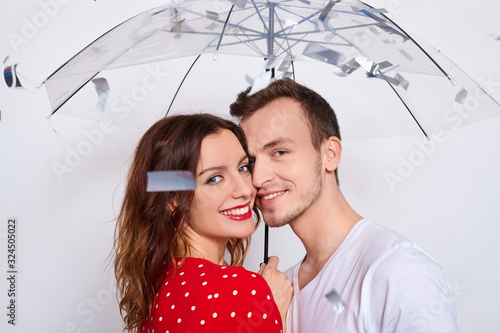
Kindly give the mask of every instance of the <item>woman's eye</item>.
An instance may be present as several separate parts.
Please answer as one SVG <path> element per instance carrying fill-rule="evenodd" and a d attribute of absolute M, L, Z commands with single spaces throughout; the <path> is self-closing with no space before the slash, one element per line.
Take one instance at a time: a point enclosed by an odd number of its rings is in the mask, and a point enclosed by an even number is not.
<path fill-rule="evenodd" d="M 238 170 L 238 171 L 242 173 L 247 172 L 251 171 L 250 170 L 249 164 L 245 164 L 245 165 L 240 166 Z"/>
<path fill-rule="evenodd" d="M 208 179 L 206 183 L 209 184 L 215 184 L 221 181 L 222 180 L 222 176 L 218 175 L 214 176 Z"/>

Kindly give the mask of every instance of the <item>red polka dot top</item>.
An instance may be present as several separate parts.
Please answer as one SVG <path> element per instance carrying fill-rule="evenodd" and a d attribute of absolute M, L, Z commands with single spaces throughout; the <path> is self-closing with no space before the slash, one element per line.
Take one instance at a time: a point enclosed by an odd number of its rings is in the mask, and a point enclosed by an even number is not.
<path fill-rule="evenodd" d="M 183 263 L 180 258 L 176 259 L 177 271 L 171 266 L 164 280 L 153 301 L 150 315 L 140 333 L 215 332 L 228 332 L 232 333 L 245 332 L 282 332 L 282 324 L 280 315 L 271 291 L 265 280 L 259 274 L 251 272 L 240 266 L 221 266 L 204 259 L 187 257 Z"/>

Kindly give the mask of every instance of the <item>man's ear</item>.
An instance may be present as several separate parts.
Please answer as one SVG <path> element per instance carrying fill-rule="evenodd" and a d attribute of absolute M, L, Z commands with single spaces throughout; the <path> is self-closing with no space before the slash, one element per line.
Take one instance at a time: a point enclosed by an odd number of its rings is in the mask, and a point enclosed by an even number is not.
<path fill-rule="evenodd" d="M 332 172 L 337 169 L 340 162 L 342 150 L 342 145 L 340 139 L 334 136 L 330 136 L 323 144 L 323 152 L 325 169 Z"/>

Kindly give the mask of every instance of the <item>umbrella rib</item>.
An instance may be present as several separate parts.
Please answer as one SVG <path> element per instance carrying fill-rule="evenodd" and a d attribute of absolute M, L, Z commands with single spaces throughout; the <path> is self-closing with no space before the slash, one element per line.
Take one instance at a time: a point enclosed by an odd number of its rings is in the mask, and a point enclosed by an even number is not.
<path fill-rule="evenodd" d="M 313 40 L 309 40 L 305 39 L 306 35 L 302 38 L 290 38 L 278 36 L 277 40 L 281 38 L 290 40 L 295 42 L 292 47 L 300 42 L 313 42 L 324 45 L 347 46 L 352 46 L 349 42 L 343 43 L 324 42 L 326 41 L 321 42 Z M 225 34 L 236 38 L 240 41 L 222 43 L 222 48 L 223 46 L 236 45 L 244 40 L 238 37 L 247 37 L 249 42 L 248 46 L 251 47 L 255 41 L 261 40 L 265 38 L 264 36 L 256 36 L 252 39 L 249 38 L 250 35 L 244 34 Z M 254 50 L 260 54 L 260 55 L 265 56 L 256 45 Z M 298 32 L 293 34 L 295 35 L 304 34 L 309 35 L 309 32 L 304 32 L 300 33 Z M 282 46 L 281 48 L 286 51 Z M 280 44 L 277 45 L 280 46 Z"/>
<path fill-rule="evenodd" d="M 246 34 L 245 31 L 246 29 L 243 27 L 239 27 L 243 34 L 230 34 L 226 33 L 226 35 L 233 37 L 238 39 L 238 41 L 232 42 L 227 42 L 222 44 L 221 46 L 237 45 L 242 43 L 246 44 L 249 48 L 254 50 L 255 52 L 261 56 L 265 56 L 265 55 L 255 43 L 255 41 L 261 40 L 266 38 L 266 36 L 262 34 L 258 34 L 254 35 Z M 246 41 L 239 37 L 246 37 Z"/>
<path fill-rule="evenodd" d="M 349 46 L 352 45 L 348 42 L 344 43 L 336 43 L 320 41 L 312 40 L 304 40 L 304 38 L 291 38 L 287 36 L 277 36 L 277 38 L 284 39 L 288 39 L 294 41 L 307 41 L 324 44 L 329 45 Z M 229 36 L 238 38 L 239 37 L 255 37 L 251 40 L 260 40 L 266 37 L 259 34 L 257 35 L 246 34 L 244 33 L 225 33 L 225 36 Z M 303 35 L 310 35 L 315 32 L 311 31 L 307 31 L 305 32 L 299 32 L 290 34 L 294 36 Z M 226 45 L 232 45 L 236 42 L 227 42 L 221 44 L 221 46 Z M 187 31 L 182 33 L 190 34 L 192 33 L 199 34 L 196 32 L 189 32 Z M 209 35 L 214 35 L 211 33 L 203 33 Z M 241 26 L 242 31 L 246 30 Z M 217 37 L 221 36 L 218 33 L 216 36 Z M 216 40 L 217 38 L 213 39 Z"/>
<path fill-rule="evenodd" d="M 90 81 L 97 75 L 99 74 L 101 70 L 99 70 L 94 73 L 88 80 L 66 98 L 65 98 L 63 102 L 52 111 L 51 116 L 56 112 L 70 99 Z M 74 56 L 69 60 L 62 66 L 57 70 L 50 75 L 42 84 L 43 84 L 50 79 L 65 66 L 72 61 L 80 54 L 86 49 L 90 46 L 91 45 L 89 45 Z M 109 61 L 108 63 L 103 69 L 107 68 L 108 66 L 118 59 L 129 50 L 126 50 L 113 57 L 113 60 Z M 137 43 L 132 47 L 138 46 L 137 45 L 141 42 Z"/>
<path fill-rule="evenodd" d="M 230 34 L 232 35 L 226 34 L 232 37 L 240 39 L 238 40 L 240 41 L 226 42 L 228 41 L 221 43 L 221 47 L 227 46 L 230 45 L 236 45 L 242 43 L 240 42 L 245 42 L 239 37 L 247 37 L 249 42 L 253 42 L 252 43 L 255 41 L 264 39 L 266 37 L 260 36 L 254 36 L 254 38 L 250 38 L 250 35 L 244 34 Z M 258 52 L 262 54 L 264 53 L 260 52 Z M 215 41 L 216 39 L 212 40 Z"/>
<path fill-rule="evenodd" d="M 43 84 L 54 76 L 61 70 L 74 60 L 76 58 L 80 55 L 92 45 L 95 41 L 102 40 L 103 38 L 114 30 L 121 26 L 124 26 L 128 22 L 136 18 L 142 14 L 139 14 L 121 23 L 102 34 L 92 43 L 88 45 L 78 52 L 68 60 L 64 63 L 56 70 L 51 74 L 42 82 L 39 84 L 40 88 Z M 98 74 L 98 73 L 99 72 L 95 73 L 93 77 Z M 92 78 L 85 83 L 85 84 L 89 82 Z"/>
<path fill-rule="evenodd" d="M 238 22 L 234 23 L 227 22 L 228 27 L 227 30 L 229 30 L 232 28 L 246 29 L 247 31 L 251 31 L 260 36 L 265 36 L 266 34 L 254 29 L 252 29 L 248 27 L 242 27 L 241 24 L 245 21 L 249 19 L 253 16 L 257 14 L 260 15 L 260 13 L 253 13 L 253 14 L 246 17 L 242 19 Z M 182 31 L 182 33 L 189 34 L 207 35 L 211 35 L 215 33 L 210 32 L 196 31 Z M 191 10 L 186 10 L 187 12 L 198 15 L 201 19 L 203 16 L 198 13 Z M 219 19 L 214 21 L 223 24 L 225 23 L 225 21 Z M 225 35 L 234 36 L 234 34 L 226 33 L 225 34 Z M 231 8 L 231 11 L 234 6 L 234 4 Z M 263 27 L 267 29 L 266 25 Z M 258 11 L 257 7 L 256 10 Z"/>
<path fill-rule="evenodd" d="M 266 37 L 261 35 L 263 34 L 257 34 L 253 35 L 245 34 L 244 32 L 241 34 L 236 34 L 227 33 L 227 32 L 223 35 L 228 36 L 239 38 L 238 36 L 240 36 L 247 37 L 249 42 L 253 42 L 253 40 L 261 40 L 265 38 Z M 212 41 L 208 43 L 205 49 L 209 47 L 214 42 L 219 39 L 220 35 L 208 32 L 183 31 L 182 33 L 185 34 L 208 35 L 215 35 L 215 37 Z M 230 45 L 235 45 L 239 44 L 244 41 L 240 38 L 238 42 L 221 42 L 221 47 L 227 46 Z M 257 46 L 254 45 L 254 51 L 255 51 L 261 55 L 264 55 Z M 256 37 L 252 39 L 251 38 L 250 40 L 250 36 Z M 242 27 L 239 29 L 243 31 Z M 249 44 L 248 46 L 252 48 Z"/>
<path fill-rule="evenodd" d="M 289 38 L 287 39 L 291 41 L 295 41 L 300 42 L 300 41 L 309 42 L 313 42 L 318 44 L 327 45 L 345 46 L 349 46 L 353 45 L 349 43 L 331 42 L 325 41 L 321 41 L 311 40 L 305 39 L 306 36 L 303 37 L 305 38 Z M 280 38 L 282 38 L 281 36 Z"/>
<path fill-rule="evenodd" d="M 393 91 L 398 97 L 403 104 L 414 120 L 422 132 L 425 136 L 428 141 L 429 139 L 429 138 L 426 132 L 418 121 L 415 116 L 406 103 L 402 98 L 399 93 L 395 90 L 394 86 L 388 81 L 384 79 L 385 82 L 390 86 Z"/>
<path fill-rule="evenodd" d="M 72 93 L 58 106 L 52 111 L 51 116 L 56 112 L 72 97 L 82 88 L 97 75 L 99 74 L 101 70 L 106 68 L 129 50 L 127 49 L 114 57 L 105 67 L 100 70 L 96 72 L 84 83 L 76 90 Z M 93 44 L 93 42 L 81 50 L 62 65 L 55 71 L 51 74 L 42 82 L 38 85 L 38 89 L 40 87 L 55 76 L 61 71 L 69 64 L 73 61 Z M 104 38 L 113 31 L 119 27 L 125 25 L 131 21 L 142 15 L 140 14 L 129 19 L 110 29 L 97 38 L 96 41 Z M 133 48 L 140 44 L 143 41 L 139 41 L 129 48 Z"/>
<path fill-rule="evenodd" d="M 245 29 L 253 32 L 259 35 L 265 35 L 268 33 L 262 33 L 261 31 L 249 28 L 250 27 L 242 27 L 241 24 L 255 15 L 260 15 L 260 13 L 254 13 L 242 19 L 238 22 L 233 24 L 231 23 L 228 24 L 232 27 L 231 28 L 235 27 L 238 28 L 245 28 Z M 264 28 L 267 28 L 265 25 Z M 218 21 L 221 22 L 223 21 Z"/>
<path fill-rule="evenodd" d="M 267 27 L 264 23 L 263 18 L 261 17 L 259 9 L 256 8 L 256 12 L 242 19 L 238 22 L 234 24 L 230 24 L 234 27 L 239 28 L 243 28 L 249 31 L 251 31 L 259 35 L 265 36 L 268 32 L 267 31 Z M 258 30 L 253 29 L 249 27 L 245 27 L 241 26 L 241 22 L 242 23 L 256 15 L 258 15 L 260 20 L 263 22 L 264 26 L 265 32 L 262 32 Z"/>
<path fill-rule="evenodd" d="M 279 38 L 283 39 L 282 43 L 276 43 L 279 48 L 284 51 L 276 57 L 278 57 L 285 53 L 291 56 L 290 49 L 295 45 L 304 40 L 304 38 L 310 33 L 306 32 L 302 32 L 292 33 L 293 25 L 290 29 L 288 28 L 284 28 L 283 25 L 279 19 L 279 15 L 277 11 L 275 11 L 276 18 L 277 18 L 281 28 L 281 30 L 275 32 L 276 39 Z M 292 14 L 301 17 L 301 20 L 296 24 L 298 25 L 306 21 L 310 21 L 313 16 L 317 15 L 318 11 L 306 17 L 303 17 L 288 10 L 279 5 L 277 7 L 284 11 Z M 305 35 L 301 38 L 296 40 L 296 41 L 291 47 L 289 42 L 289 36 L 297 34 Z M 285 42 L 288 44 L 288 48 L 282 47 Z M 287 33 L 287 29 L 289 32 Z"/>
<path fill-rule="evenodd" d="M 252 0 L 252 4 L 256 11 L 257 16 L 258 16 L 262 23 L 264 27 L 265 32 L 266 36 L 269 32 L 269 30 L 267 26 L 266 25 L 265 21 L 262 16 L 260 10 L 255 3 L 255 2 L 256 1 Z M 254 15 L 249 16 L 250 17 Z"/>
<path fill-rule="evenodd" d="M 380 13 L 380 15 L 393 24 L 401 31 L 412 41 L 413 41 L 418 48 L 427 56 L 429 60 L 431 60 L 442 73 L 447 77 L 450 82 L 452 82 L 452 80 L 445 70 L 436 62 L 418 42 L 403 29 L 397 24 L 392 20 L 386 16 L 382 13 Z M 373 7 L 365 3 L 368 7 L 373 8 Z"/>
<path fill-rule="evenodd" d="M 306 17 L 303 17 L 288 10 L 281 7 L 278 7 L 281 9 L 291 14 L 296 15 L 302 18 L 302 19 L 298 21 L 296 25 L 299 25 L 306 21 L 311 21 L 309 20 L 320 12 L 321 11 L 316 11 L 316 12 Z M 275 33 L 280 34 L 284 29 Z"/>
<path fill-rule="evenodd" d="M 247 34 L 246 31 L 250 31 L 260 38 L 254 40 L 260 40 L 266 37 L 267 33 L 263 33 L 257 30 L 242 26 L 241 25 L 243 22 L 251 18 L 253 16 L 258 14 L 259 18 L 263 23 L 265 31 L 269 31 L 268 30 L 261 15 L 260 14 L 260 10 L 258 9 L 256 4 L 252 1 L 256 12 L 244 18 L 238 22 L 233 24 L 228 22 L 226 22 L 230 28 L 227 29 L 229 30 L 232 28 L 238 28 L 243 34 L 241 35 L 247 38 L 246 42 L 238 37 L 239 34 L 225 33 L 225 35 L 231 36 L 237 38 L 240 42 L 236 42 L 223 44 L 224 46 L 229 45 L 234 45 L 238 44 L 242 42 L 244 43 L 248 43 L 247 46 L 255 51 L 258 55 L 264 56 L 264 53 L 260 49 L 253 41 L 250 37 L 251 35 Z M 231 11 L 234 6 L 234 4 L 231 8 Z M 194 34 L 199 33 L 197 32 L 193 32 Z"/>
<path fill-rule="evenodd" d="M 286 52 L 290 57 L 291 58 L 292 57 L 291 50 L 292 47 L 289 42 L 289 39 L 286 37 L 290 35 L 293 28 L 293 25 L 290 29 L 284 29 L 283 25 L 279 19 L 279 15 L 278 12 L 275 12 L 276 18 L 277 18 L 281 28 L 281 30 L 276 34 L 281 35 L 281 32 L 283 32 L 285 37 L 282 42 L 281 44 L 276 43 L 279 48 L 283 49 L 283 53 L 282 54 Z M 284 48 L 283 45 L 286 41 L 288 48 Z M 295 45 L 298 43 L 298 40 L 297 42 L 292 45 Z M 288 34 L 285 32 L 288 30 Z"/>
<path fill-rule="evenodd" d="M 360 28 L 364 27 L 377 26 L 375 23 L 367 23 L 365 24 L 360 24 L 347 26 L 335 28 L 332 27 L 333 30 L 335 31 L 340 30 L 344 30 Z"/>
<path fill-rule="evenodd" d="M 182 31 L 182 34 L 204 35 L 214 35 L 217 37 L 221 36 L 220 35 L 219 33 L 211 32 L 190 31 Z M 225 35 L 230 36 L 236 36 L 239 34 L 235 33 L 225 33 Z M 257 32 L 253 35 L 258 36 L 262 36 L 262 34 Z M 247 29 L 244 27 L 238 27 L 238 28 L 247 30 L 251 31 L 251 29 Z M 229 24 L 230 26 L 231 26 L 231 24 Z M 234 25 L 232 25 L 232 26 L 236 26 Z M 244 34 L 247 35 L 249 34 Z"/>
<path fill-rule="evenodd" d="M 230 18 L 230 16 L 234 8 L 234 5 L 232 5 L 230 9 L 225 22 L 221 33 L 218 42 L 216 49 L 216 51 L 218 51 L 220 47 L 221 42 L 225 32 L 228 22 Z"/>
<path fill-rule="evenodd" d="M 240 42 L 244 43 L 251 49 L 252 49 L 261 56 L 265 58 L 265 54 L 259 47 L 255 42 L 257 40 L 261 40 L 265 38 L 266 37 L 261 37 L 253 39 L 253 40 L 248 37 L 248 36 L 244 36 L 248 38 L 247 39 L 245 42 L 242 38 L 238 37 L 236 37 Z M 239 43 L 235 42 L 231 44 L 233 44 L 235 45 Z M 228 45 L 232 45 L 230 44 L 225 44 Z"/>
<path fill-rule="evenodd" d="M 265 53 L 256 45 L 254 41 L 265 39 L 266 39 L 267 35 L 259 32 L 253 29 L 250 29 L 246 27 L 241 26 L 237 28 L 243 33 L 241 34 L 236 34 L 238 33 L 230 34 L 229 35 L 236 38 L 241 42 L 245 43 L 249 47 L 255 51 L 257 53 L 262 56 L 265 56 Z M 238 42 L 234 42 L 232 43 L 227 43 L 223 45 L 234 45 L 239 44 Z M 246 31 L 250 31 L 254 33 L 256 34 L 247 34 Z M 248 40 L 244 41 L 243 39 L 239 38 L 240 36 L 245 38 Z M 256 38 L 251 38 L 252 36 Z"/>
<path fill-rule="evenodd" d="M 66 98 L 65 98 L 63 102 L 53 110 L 49 117 L 51 117 L 67 102 L 78 92 L 89 82 L 97 75 L 101 72 L 99 71 L 96 72 L 96 73 L 91 76 L 88 80 Z M 52 76 L 54 74 L 53 72 Z"/>
<path fill-rule="evenodd" d="M 306 21 L 310 21 L 313 23 L 315 23 L 310 20 L 315 16 L 319 14 L 317 13 L 321 13 L 322 10 L 319 10 L 306 17 L 303 17 L 291 11 L 280 6 L 279 7 L 280 9 L 294 15 L 298 16 L 302 18 L 303 19 L 299 21 L 298 20 L 297 25 L 299 25 Z M 371 23 L 367 24 L 362 24 L 354 26 L 343 27 L 335 29 L 336 30 L 342 30 L 361 27 L 368 26 L 376 26 L 376 24 L 374 23 Z M 351 15 L 359 16 L 361 17 L 365 17 L 365 15 L 352 13 L 342 10 L 335 10 L 340 13 L 345 13 Z M 275 33 L 281 33 L 281 31 L 279 31 Z"/>
<path fill-rule="evenodd" d="M 340 43 L 326 42 L 321 42 L 313 40 L 309 40 L 305 39 L 306 36 L 302 37 L 304 38 L 286 38 L 290 41 L 294 41 L 295 42 L 292 46 L 292 47 L 298 43 L 303 42 L 313 42 L 317 44 L 324 45 L 344 46 L 351 46 L 351 44 Z"/>
<path fill-rule="evenodd" d="M 304 40 L 302 39 L 293 39 L 295 42 L 290 47 L 290 43 L 289 45 L 288 41 L 293 40 L 291 39 L 284 38 L 284 40 L 286 40 L 288 45 L 288 49 L 286 49 L 282 46 L 284 42 L 280 43 L 282 44 L 277 44 L 283 51 L 282 53 L 276 56 L 276 57 L 280 57 L 283 53 L 286 53 L 290 55 L 291 57 L 291 52 L 288 51 L 292 48 L 292 47 L 296 45 L 302 41 Z M 305 35 L 304 38 L 306 37 Z"/>
<path fill-rule="evenodd" d="M 201 54 L 197 56 L 193 62 L 184 76 L 174 95 L 166 113 L 165 116 L 166 117 L 170 111 L 171 108 L 176 98 L 176 97 L 180 90 L 185 80 L 192 69 L 198 60 L 200 58 Z"/>

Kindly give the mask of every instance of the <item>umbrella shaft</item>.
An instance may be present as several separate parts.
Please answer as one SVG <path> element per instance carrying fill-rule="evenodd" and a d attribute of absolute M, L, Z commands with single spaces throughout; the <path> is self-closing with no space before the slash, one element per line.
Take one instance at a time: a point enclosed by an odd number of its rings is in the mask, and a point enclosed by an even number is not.
<path fill-rule="evenodd" d="M 269 4 L 269 22 L 267 38 L 268 57 L 272 57 L 274 53 L 274 26 L 275 8 L 275 4 L 271 2 Z"/>

